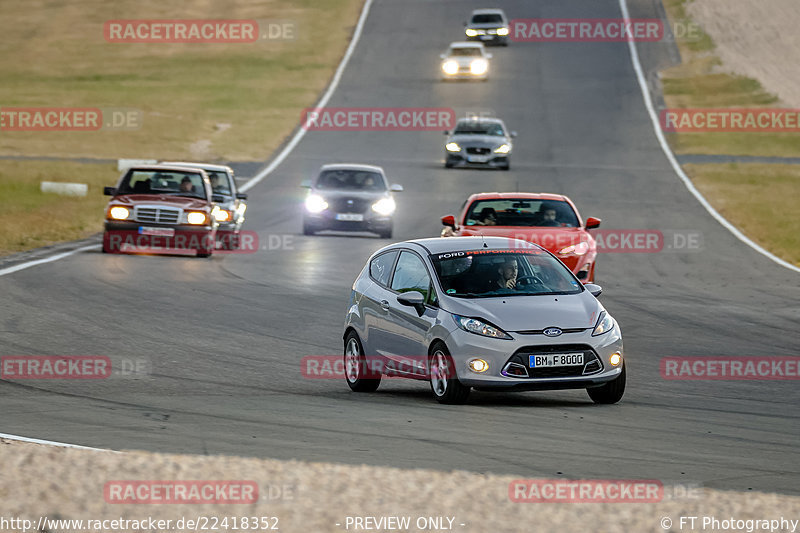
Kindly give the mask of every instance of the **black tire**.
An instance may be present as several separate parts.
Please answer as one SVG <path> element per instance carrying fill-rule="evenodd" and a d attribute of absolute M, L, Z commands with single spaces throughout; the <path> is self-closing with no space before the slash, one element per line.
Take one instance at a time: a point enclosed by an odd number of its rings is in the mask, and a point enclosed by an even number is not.
<path fill-rule="evenodd" d="M 429 380 L 434 397 L 439 403 L 446 404 L 465 404 L 470 392 L 470 387 L 464 386 L 458 379 L 456 374 L 454 362 L 446 346 L 440 342 L 436 342 L 431 348 L 429 358 Z"/>
<path fill-rule="evenodd" d="M 452 162 L 448 161 L 446 161 L 444 166 L 446 167 L 444 168 L 453 168 L 454 166 L 454 164 Z"/>
<path fill-rule="evenodd" d="M 354 331 L 350 331 L 346 337 L 344 343 L 344 352 L 343 356 L 344 360 L 345 378 L 348 385 L 353 392 L 373 392 L 377 390 L 380 384 L 382 376 L 380 372 L 373 372 L 373 366 L 368 364 L 364 352 L 363 347 L 358 336 Z"/>
<path fill-rule="evenodd" d="M 626 383 L 626 371 L 625 364 L 623 361 L 622 371 L 620 375 L 614 379 L 601 386 L 592 388 L 587 388 L 587 392 L 590 398 L 597 404 L 614 404 L 620 401 L 624 394 Z"/>
<path fill-rule="evenodd" d="M 308 224 L 304 222 L 303 225 L 303 234 L 306 235 L 314 235 L 316 231 L 313 227 Z"/>
<path fill-rule="evenodd" d="M 506 171 L 510 170 L 510 165 L 507 165 L 500 167 L 501 170 Z"/>
<path fill-rule="evenodd" d="M 197 250 L 196 256 L 199 258 L 209 258 L 213 255 L 213 251 L 211 251 Z"/>
<path fill-rule="evenodd" d="M 393 234 L 393 231 L 390 227 L 389 229 L 381 231 L 378 234 L 380 238 L 385 239 L 391 239 Z"/>

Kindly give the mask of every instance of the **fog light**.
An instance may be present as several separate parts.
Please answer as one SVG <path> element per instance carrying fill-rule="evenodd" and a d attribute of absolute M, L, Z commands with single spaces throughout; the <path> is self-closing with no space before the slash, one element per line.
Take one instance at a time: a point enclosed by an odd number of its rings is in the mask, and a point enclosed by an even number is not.
<path fill-rule="evenodd" d="M 469 361 L 469 368 L 473 371 L 479 373 L 485 372 L 488 368 L 488 363 L 481 359 L 473 359 Z"/>
<path fill-rule="evenodd" d="M 610 357 L 610 364 L 613 366 L 617 366 L 620 364 L 621 360 L 621 354 L 618 352 L 614 352 Z"/>

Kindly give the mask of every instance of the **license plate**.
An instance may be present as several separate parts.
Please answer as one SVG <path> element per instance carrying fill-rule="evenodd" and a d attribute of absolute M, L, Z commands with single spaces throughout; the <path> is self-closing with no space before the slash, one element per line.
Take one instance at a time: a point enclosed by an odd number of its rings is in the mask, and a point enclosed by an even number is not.
<path fill-rule="evenodd" d="M 174 236 L 175 232 L 174 228 L 165 228 L 143 227 L 139 227 L 139 234 L 145 235 L 158 236 L 166 236 L 170 237 Z"/>
<path fill-rule="evenodd" d="M 481 36 L 481 40 L 491 40 L 492 38 L 492 36 L 488 35 L 483 35 L 485 36 Z"/>
<path fill-rule="evenodd" d="M 487 161 L 488 159 L 487 157 L 475 156 L 468 156 L 467 160 L 470 162 L 479 163 L 483 163 Z"/>
<path fill-rule="evenodd" d="M 363 221 L 364 215 L 362 214 L 344 213 L 336 214 L 336 220 L 343 221 Z"/>
<path fill-rule="evenodd" d="M 584 361 L 584 353 L 568 353 L 564 354 L 531 355 L 529 355 L 529 367 L 532 368 L 556 367 L 563 366 L 576 366 L 583 365 Z"/>

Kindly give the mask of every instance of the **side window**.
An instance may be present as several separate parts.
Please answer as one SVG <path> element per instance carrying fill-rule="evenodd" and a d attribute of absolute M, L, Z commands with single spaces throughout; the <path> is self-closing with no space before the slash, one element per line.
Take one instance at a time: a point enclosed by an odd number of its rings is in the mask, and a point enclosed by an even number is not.
<path fill-rule="evenodd" d="M 431 280 L 423 262 L 418 256 L 410 252 L 404 251 L 400 255 L 392 282 L 391 288 L 396 291 L 401 292 L 417 291 L 423 294 L 427 302 L 431 286 Z"/>
<path fill-rule="evenodd" d="M 370 263 L 370 275 L 375 281 L 384 286 L 387 286 L 390 278 L 391 269 L 397 255 L 398 251 L 390 251 L 374 258 Z"/>

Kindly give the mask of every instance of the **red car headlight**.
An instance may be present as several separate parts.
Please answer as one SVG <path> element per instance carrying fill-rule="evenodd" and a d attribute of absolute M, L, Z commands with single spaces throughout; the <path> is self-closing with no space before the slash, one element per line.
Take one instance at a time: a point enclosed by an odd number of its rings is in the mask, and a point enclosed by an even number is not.
<path fill-rule="evenodd" d="M 580 256 L 585 254 L 589 251 L 590 247 L 588 243 L 584 241 L 582 241 L 576 244 L 568 246 L 562 249 L 558 253 L 561 255 L 570 255 L 572 254 Z"/>

